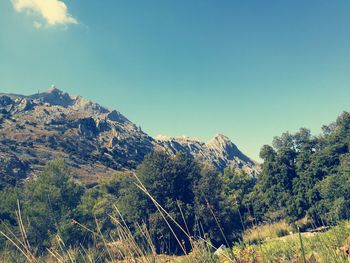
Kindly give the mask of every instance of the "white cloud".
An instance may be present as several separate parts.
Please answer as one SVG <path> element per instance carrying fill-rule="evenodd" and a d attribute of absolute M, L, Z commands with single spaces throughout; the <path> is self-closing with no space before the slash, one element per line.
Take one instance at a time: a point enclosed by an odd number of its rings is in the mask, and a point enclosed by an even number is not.
<path fill-rule="evenodd" d="M 74 24 L 78 24 L 78 22 L 73 16 L 68 13 L 68 9 L 64 2 L 57 0 L 11 0 L 14 8 L 18 12 L 25 12 L 29 14 L 39 14 L 45 21 L 47 26 L 62 25 Z M 32 25 L 37 28 L 40 28 L 44 25 L 36 20 Z"/>

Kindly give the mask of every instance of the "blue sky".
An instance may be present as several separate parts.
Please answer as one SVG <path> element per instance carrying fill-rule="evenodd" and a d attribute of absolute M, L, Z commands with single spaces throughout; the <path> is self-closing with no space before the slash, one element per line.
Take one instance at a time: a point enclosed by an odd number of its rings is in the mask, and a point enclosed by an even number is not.
<path fill-rule="evenodd" d="M 7 92 L 29 94 L 44 90 L 52 84 L 63 90 L 73 94 L 79 94 L 121 112 L 153 137 L 158 134 L 195 136 L 205 141 L 218 133 L 226 134 L 248 155 L 258 160 L 259 149 L 264 144 L 270 144 L 273 137 L 285 131 L 295 132 L 301 127 L 310 128 L 315 135 L 319 132 L 321 125 L 331 122 L 344 110 L 350 111 L 350 1 L 295 0 L 291 1 L 179 0 L 106 1 L 86 0 L 1 0 L 0 5 L 0 92 Z"/>

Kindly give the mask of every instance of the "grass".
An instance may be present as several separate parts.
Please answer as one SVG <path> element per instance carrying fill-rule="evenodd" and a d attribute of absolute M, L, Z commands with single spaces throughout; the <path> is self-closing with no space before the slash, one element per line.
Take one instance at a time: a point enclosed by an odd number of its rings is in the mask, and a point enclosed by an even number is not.
<path fill-rule="evenodd" d="M 243 235 L 243 239 L 244 243 L 252 244 L 256 244 L 264 241 L 267 240 L 289 235 L 293 231 L 291 226 L 289 225 L 284 221 L 281 221 L 276 223 L 270 224 L 265 224 L 253 227 L 254 228 L 248 229 L 246 230 Z"/>
<path fill-rule="evenodd" d="M 33 263 L 50 262 L 68 262 L 72 263 L 85 262 L 145 262 L 149 263 L 162 262 L 177 262 L 181 263 L 194 262 L 237 262 L 241 263 L 256 262 L 341 262 L 350 262 L 349 252 L 350 242 L 350 222 L 342 222 L 325 232 L 317 233 L 304 233 L 300 234 L 296 233 L 282 237 L 278 237 L 276 233 L 279 229 L 285 229 L 288 225 L 282 222 L 274 224 L 270 224 L 247 230 L 246 237 L 253 237 L 259 233 L 266 238 L 261 243 L 255 244 L 251 244 L 244 242 L 234 245 L 232 249 L 223 250 L 219 255 L 214 253 L 216 249 L 211 246 L 210 242 L 203 239 L 192 239 L 192 251 L 183 256 L 157 255 L 147 230 L 144 226 L 140 226 L 140 230 L 143 234 L 143 240 L 136 242 L 128 226 L 124 223 L 121 215 L 113 218 L 118 228 L 118 236 L 115 241 L 107 243 L 101 233 L 95 233 L 100 237 L 94 246 L 87 248 L 80 247 L 72 248 L 67 248 L 62 240 L 59 236 L 54 237 L 56 240 L 54 248 L 47 250 L 46 256 L 37 257 L 32 253 L 32 249 L 26 239 L 25 230 L 20 220 L 20 211 L 18 213 L 21 236 L 17 237 L 11 233 L 7 237 L 17 249 L 9 249 L 4 252 L 0 253 L 0 262 L 28 262 Z M 270 239 L 267 233 L 272 233 L 275 237 Z"/>
<path fill-rule="evenodd" d="M 311 234 L 307 233 L 303 233 L 299 236 L 297 233 L 281 238 L 268 239 L 259 244 L 249 245 L 237 245 L 233 247 L 234 254 L 244 262 L 327 262 L 350 262 L 349 252 L 350 240 L 350 233 L 349 222 L 343 222 L 322 233 L 315 233 Z M 277 227 L 269 225 L 273 230 Z M 268 226 L 263 227 L 267 228 Z"/>

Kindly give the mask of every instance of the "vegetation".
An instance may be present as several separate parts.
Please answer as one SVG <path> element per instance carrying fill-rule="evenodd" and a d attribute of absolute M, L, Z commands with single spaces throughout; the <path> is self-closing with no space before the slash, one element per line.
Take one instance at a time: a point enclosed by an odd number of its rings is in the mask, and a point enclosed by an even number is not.
<path fill-rule="evenodd" d="M 33 179 L 20 183 L 3 183 L 0 192 L 0 255 L 5 262 L 37 261 L 80 262 L 103 262 L 116 260 L 151 262 L 160 259 L 159 254 L 185 255 L 174 259 L 181 261 L 214 262 L 218 261 L 239 262 L 288 262 L 292 261 L 329 262 L 343 262 L 347 260 L 346 248 L 350 234 L 348 224 L 343 222 L 350 216 L 350 114 L 345 112 L 333 123 L 324 127 L 322 135 L 312 136 L 309 130 L 303 128 L 295 134 L 286 133 L 274 138 L 272 146 L 266 145 L 262 147 L 260 155 L 263 160 L 262 171 L 258 178 L 227 168 L 222 173 L 179 154 L 172 157 L 162 152 L 157 151 L 147 156 L 134 173 L 129 172 L 101 182 L 89 190 L 73 179 L 68 167 L 62 159 L 50 161 L 43 172 Z M 301 233 L 321 226 L 331 229 L 324 233 Z M 222 244 L 231 249 L 223 249 L 213 253 Z"/>
<path fill-rule="evenodd" d="M 327 231 L 319 233 L 306 233 L 299 236 L 297 233 L 283 238 L 274 238 L 259 244 L 249 245 L 237 245 L 233 247 L 233 253 L 244 262 L 344 262 L 348 262 L 349 256 L 349 241 L 350 232 L 349 225 L 347 222 L 343 222 Z M 273 229 L 276 226 L 270 225 Z"/>
<path fill-rule="evenodd" d="M 260 156 L 264 160 L 263 169 L 253 192 L 251 201 L 256 216 L 261 220 L 276 220 L 284 218 L 291 222 L 307 216 L 313 220 L 315 225 L 331 224 L 344 219 L 348 219 L 350 214 L 350 155 L 349 151 L 350 135 L 350 116 L 349 112 L 344 112 L 334 123 L 323 127 L 323 133 L 316 137 L 311 136 L 310 131 L 304 128 L 295 134 L 284 133 L 279 137 L 275 137 L 273 141 L 273 147 L 266 145 L 261 148 Z"/>
<path fill-rule="evenodd" d="M 282 237 L 288 235 L 294 231 L 293 227 L 289 225 L 284 221 L 278 221 L 280 222 L 272 223 L 268 223 L 261 225 L 255 226 L 250 228 L 245 231 L 242 238 L 245 244 L 258 244 L 264 241 L 275 238 Z"/>

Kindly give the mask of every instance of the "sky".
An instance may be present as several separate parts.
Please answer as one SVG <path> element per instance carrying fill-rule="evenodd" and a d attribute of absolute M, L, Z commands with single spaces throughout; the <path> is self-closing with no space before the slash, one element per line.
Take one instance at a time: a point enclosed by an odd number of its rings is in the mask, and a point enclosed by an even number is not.
<path fill-rule="evenodd" d="M 186 135 L 206 141 L 218 133 L 226 134 L 245 154 L 259 161 L 259 151 L 262 145 L 271 143 L 273 138 L 286 131 L 295 132 L 301 127 L 310 128 L 313 134 L 318 134 L 322 125 L 334 121 L 341 112 L 350 110 L 350 1 L 346 0 L 288 0 L 284 1 L 260 0 L 239 1 L 235 0 L 123 0 L 0 0 L 0 92 L 31 94 L 45 90 L 53 84 L 60 89 L 74 95 L 79 94 L 112 109 L 116 109 L 153 137 L 159 134 L 177 136 Z"/>

